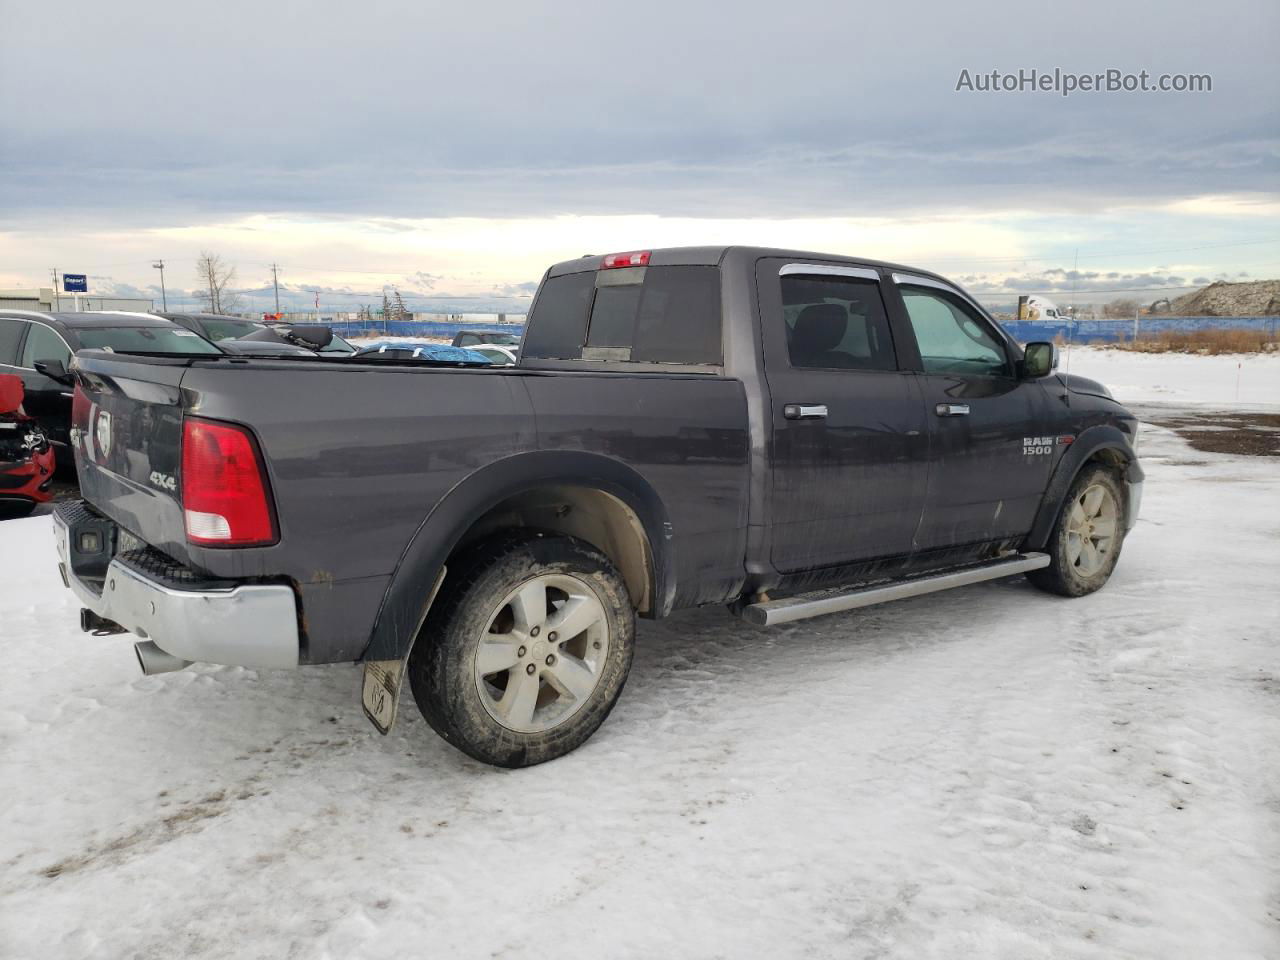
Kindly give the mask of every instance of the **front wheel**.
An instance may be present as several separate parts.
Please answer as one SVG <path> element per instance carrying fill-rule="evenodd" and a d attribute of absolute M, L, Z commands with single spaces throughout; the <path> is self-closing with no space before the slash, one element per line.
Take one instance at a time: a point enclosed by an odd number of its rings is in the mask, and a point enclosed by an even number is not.
<path fill-rule="evenodd" d="M 1124 491 L 1113 470 L 1100 465 L 1085 468 L 1071 485 L 1047 546 L 1052 561 L 1048 567 L 1027 573 L 1028 580 L 1041 589 L 1067 597 L 1080 597 L 1100 589 L 1108 580 L 1118 560 L 1125 532 Z"/>
<path fill-rule="evenodd" d="M 561 535 L 503 535 L 479 546 L 451 566 L 448 577 L 410 657 L 409 674 L 414 697 L 425 719 L 444 739 L 477 760 L 505 767 L 522 767 L 557 758 L 581 745 L 600 727 L 618 699 L 630 668 L 634 646 L 634 613 L 625 584 L 608 558 L 585 542 Z"/>

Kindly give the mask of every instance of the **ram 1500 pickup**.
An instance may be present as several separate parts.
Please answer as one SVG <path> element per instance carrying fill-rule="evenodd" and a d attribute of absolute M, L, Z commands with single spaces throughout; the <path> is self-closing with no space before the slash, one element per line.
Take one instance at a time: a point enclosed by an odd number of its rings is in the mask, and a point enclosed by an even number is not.
<path fill-rule="evenodd" d="M 749 622 L 764 626 L 1017 574 L 1058 595 L 1084 596 L 1107 582 L 1137 516 L 1143 475 L 1136 454 L 1136 420 L 1098 382 L 1058 373 L 1052 343 L 1016 344 L 962 288 L 926 270 L 838 256 L 748 247 L 702 247 L 589 256 L 550 267 L 538 288 L 516 366 L 501 368 L 335 357 L 156 356 L 84 351 L 76 356 L 72 438 L 84 500 L 59 505 L 54 523 L 63 577 L 82 603 L 85 630 L 137 633 L 136 653 L 145 673 L 184 668 L 194 661 L 268 668 L 354 661 L 364 663 L 363 709 L 382 732 L 392 726 L 405 674 L 421 712 L 446 741 L 486 763 L 523 767 L 565 754 L 592 736 L 618 699 L 632 660 L 636 620 L 699 605 L 724 604 Z"/>

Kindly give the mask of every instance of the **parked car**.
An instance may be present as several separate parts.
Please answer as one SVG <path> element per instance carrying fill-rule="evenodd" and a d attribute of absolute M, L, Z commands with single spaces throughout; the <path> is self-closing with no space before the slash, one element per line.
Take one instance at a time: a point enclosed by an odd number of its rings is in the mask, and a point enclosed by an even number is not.
<path fill-rule="evenodd" d="M 138 632 L 137 657 L 146 674 L 184 668 L 193 660 L 267 668 L 357 660 L 364 664 L 363 709 L 381 732 L 392 728 L 405 673 L 423 717 L 452 745 L 487 763 L 518 767 L 556 758 L 587 741 L 616 704 L 633 659 L 636 615 L 659 619 L 680 608 L 724 603 L 753 625 L 783 623 L 1016 574 L 1057 595 L 1080 597 L 1105 585 L 1138 514 L 1142 487 L 1134 417 L 1094 380 L 1057 373 L 1052 343 L 1016 344 L 963 288 L 926 270 L 846 257 L 747 247 L 701 247 L 587 257 L 553 265 L 539 285 L 517 367 L 476 367 L 367 362 L 80 354 L 74 364 L 81 393 L 73 432 L 84 500 L 55 509 L 61 568 L 93 628 Z M 115 545 L 115 555 L 81 550 L 84 532 Z M 112 444 L 96 443 L 105 423 Z"/>
<path fill-rule="evenodd" d="M 91 348 L 126 353 L 209 355 L 220 351 L 199 335 L 168 320 L 151 314 L 114 312 L 42 313 L 0 309 L 0 373 L 14 373 L 22 379 L 25 392 L 24 408 L 44 429 L 55 449 L 59 466 L 68 469 L 73 467 L 69 443 L 73 379 L 67 369 L 76 350 Z"/>
<path fill-rule="evenodd" d="M 23 411 L 24 388 L 22 378 L 13 374 L 0 374 L 0 519 L 29 514 L 35 506 L 52 498 L 55 462 L 54 452 L 47 436 L 36 421 Z"/>
<path fill-rule="evenodd" d="M 374 343 L 360 348 L 353 357 L 357 359 L 376 360 L 423 360 L 445 363 L 480 365 L 488 365 L 493 362 L 489 357 L 476 351 L 428 341 L 387 341 Z"/>
<path fill-rule="evenodd" d="M 225 340 L 234 340 L 266 328 L 266 324 L 238 317 L 207 313 L 158 312 L 156 316 L 161 316 L 198 334 L 211 342 L 218 343 Z"/>
<path fill-rule="evenodd" d="M 484 344 L 518 347 L 521 339 L 519 335 L 509 331 L 493 330 L 463 330 L 456 333 L 452 342 L 453 346 L 462 347 L 469 347 Z"/>
<path fill-rule="evenodd" d="M 493 344 L 481 344 L 466 348 L 490 359 L 494 364 L 503 365 L 514 365 L 517 360 L 517 348 Z"/>

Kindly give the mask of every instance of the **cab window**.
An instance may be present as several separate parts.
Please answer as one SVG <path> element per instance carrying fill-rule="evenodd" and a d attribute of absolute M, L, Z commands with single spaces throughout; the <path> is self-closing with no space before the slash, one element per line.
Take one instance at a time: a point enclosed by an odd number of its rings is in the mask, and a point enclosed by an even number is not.
<path fill-rule="evenodd" d="M 788 276 L 780 278 L 789 357 L 792 367 L 816 369 L 893 370 L 897 368 L 895 352 L 878 280 L 836 276 Z"/>
<path fill-rule="evenodd" d="M 989 329 L 985 321 L 974 308 L 957 296 L 930 287 L 902 285 L 900 290 L 920 352 L 924 371 L 931 373 L 990 376 L 1006 376 L 1010 374 L 1009 362 L 1003 344 Z"/>

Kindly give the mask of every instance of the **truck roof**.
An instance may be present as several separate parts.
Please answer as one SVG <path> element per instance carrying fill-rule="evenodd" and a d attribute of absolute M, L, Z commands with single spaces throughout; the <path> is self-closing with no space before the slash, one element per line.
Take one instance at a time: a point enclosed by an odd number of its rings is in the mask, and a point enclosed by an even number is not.
<path fill-rule="evenodd" d="M 731 245 L 650 248 L 650 265 L 720 265 L 730 258 L 740 258 L 751 261 L 767 257 L 793 258 L 859 266 L 897 270 L 933 277 L 939 276 L 932 271 L 901 264 L 854 256 L 779 248 Z M 550 267 L 547 275 L 553 277 L 572 273 L 599 270 L 605 254 L 588 254 L 576 259 L 559 262 Z"/>

